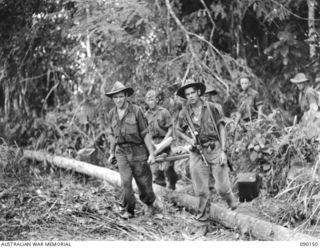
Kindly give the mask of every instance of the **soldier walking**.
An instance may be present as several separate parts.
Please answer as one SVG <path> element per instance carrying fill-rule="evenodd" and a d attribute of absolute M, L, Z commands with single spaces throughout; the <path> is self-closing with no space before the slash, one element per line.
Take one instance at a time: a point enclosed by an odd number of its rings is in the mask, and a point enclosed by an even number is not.
<path fill-rule="evenodd" d="M 121 185 L 122 189 L 121 202 L 122 209 L 121 216 L 126 219 L 134 217 L 135 203 L 134 193 L 132 187 L 132 178 L 134 178 L 139 189 L 140 200 L 146 205 L 146 215 L 152 215 L 156 209 L 153 204 L 156 198 L 152 186 L 152 173 L 149 164 L 154 163 L 155 161 L 151 138 L 148 132 L 148 124 L 141 109 L 127 100 L 134 92 L 133 88 L 129 87 L 125 87 L 122 83 L 117 81 L 114 85 L 110 92 L 106 93 L 107 96 L 112 98 L 116 106 L 110 111 L 108 117 L 110 128 L 110 152 L 109 163 L 116 159 L 121 179 Z"/>
<path fill-rule="evenodd" d="M 183 98 L 187 99 L 187 105 L 180 111 L 177 129 L 177 135 L 193 146 L 190 152 L 190 169 L 191 177 L 195 193 L 199 198 L 198 213 L 195 219 L 201 221 L 205 221 L 209 218 L 210 207 L 212 199 L 212 192 L 214 188 L 227 203 L 233 211 L 237 206 L 234 196 L 232 192 L 228 173 L 229 169 L 227 165 L 226 146 L 226 136 L 224 119 L 220 112 L 216 109 L 214 104 L 205 101 L 200 98 L 204 93 L 206 88 L 204 84 L 197 83 L 193 80 L 189 79 L 177 90 L 177 95 Z M 188 131 L 191 136 L 188 135 Z"/>
<path fill-rule="evenodd" d="M 172 119 L 171 115 L 169 111 L 163 107 L 158 105 L 157 94 L 155 90 L 149 90 L 146 95 L 146 102 L 148 106 L 148 109 L 145 114 L 149 127 L 149 131 L 152 138 L 153 144 L 157 145 L 162 142 L 169 139 L 172 135 Z M 174 190 L 178 179 L 178 175 L 176 173 L 174 169 L 174 162 L 165 161 L 167 162 L 156 163 L 151 166 L 151 168 L 153 175 L 153 182 L 162 186 L 166 186 L 170 189 Z M 167 155 L 171 153 L 171 148 L 169 144 L 168 146 L 163 149 L 160 154 L 166 153 Z"/>

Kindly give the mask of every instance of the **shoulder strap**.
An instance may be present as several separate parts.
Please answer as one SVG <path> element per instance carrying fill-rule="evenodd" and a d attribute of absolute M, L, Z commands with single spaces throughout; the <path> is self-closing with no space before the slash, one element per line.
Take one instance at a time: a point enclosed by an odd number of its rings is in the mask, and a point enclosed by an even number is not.
<path fill-rule="evenodd" d="M 189 114 L 188 108 L 187 110 L 185 107 L 185 110 L 187 121 L 189 125 L 189 127 L 190 127 L 192 132 L 195 134 L 195 130 L 196 131 L 193 123 Z"/>
<path fill-rule="evenodd" d="M 206 102 L 206 105 L 208 109 L 210 117 L 213 123 L 213 124 L 218 136 L 218 138 L 221 144 L 221 139 L 219 131 L 216 123 L 213 116 L 211 108 L 208 101 L 204 101 Z"/>

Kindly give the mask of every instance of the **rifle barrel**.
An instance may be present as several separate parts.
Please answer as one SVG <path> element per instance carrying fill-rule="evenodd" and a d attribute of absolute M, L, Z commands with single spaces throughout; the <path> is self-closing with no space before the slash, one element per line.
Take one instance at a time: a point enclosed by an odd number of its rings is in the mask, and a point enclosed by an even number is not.
<path fill-rule="evenodd" d="M 189 158 L 189 154 L 181 154 L 181 155 L 165 156 L 161 156 L 161 155 L 155 158 L 156 163 L 157 162 L 172 161 L 180 160 L 182 159 Z"/>

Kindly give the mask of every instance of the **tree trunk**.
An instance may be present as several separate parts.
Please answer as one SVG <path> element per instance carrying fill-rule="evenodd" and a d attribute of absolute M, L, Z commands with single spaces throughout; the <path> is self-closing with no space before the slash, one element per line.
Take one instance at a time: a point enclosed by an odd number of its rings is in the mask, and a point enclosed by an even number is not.
<path fill-rule="evenodd" d="M 88 28 L 86 31 L 86 45 L 87 57 L 90 58 L 91 58 L 92 54 L 91 56 L 91 51 L 90 36 Z M 86 17 L 87 23 L 90 16 L 90 8 L 89 4 L 86 8 Z"/>
<path fill-rule="evenodd" d="M 212 204 L 210 214 L 211 218 L 216 221 L 227 227 L 240 230 L 243 233 L 249 233 L 254 237 L 260 240 L 273 240 L 282 241 L 305 240 L 315 240 L 317 238 L 300 233 L 295 232 L 287 228 L 274 224 L 249 216 L 237 212 L 229 210 L 225 207 L 216 204 Z M 118 173 L 112 170 L 72 159 L 59 156 L 56 156 L 42 152 L 36 151 L 25 150 L 22 155 L 26 158 L 44 162 L 48 162 L 58 167 L 70 170 L 74 170 L 80 173 L 99 178 L 107 181 L 114 186 L 120 186 L 121 184 L 120 177 Z M 157 195 L 165 196 L 170 200 L 178 204 L 185 206 L 186 208 L 196 210 L 198 205 L 198 198 L 175 191 L 169 191 L 158 185 L 154 184 L 153 186 L 154 190 Z M 138 191 L 136 184 L 133 181 L 133 187 L 136 192 Z"/>
<path fill-rule="evenodd" d="M 312 58 L 314 57 L 316 53 L 315 38 L 316 33 L 315 26 L 315 0 L 307 0 L 308 6 L 308 23 L 309 31 L 308 29 L 309 43 L 310 41 L 309 48 L 309 52 L 310 58 Z"/>
<path fill-rule="evenodd" d="M 7 78 L 6 80 L 5 78 L 4 89 L 5 98 L 4 101 L 4 119 L 7 121 L 9 119 L 10 115 L 10 85 Z"/>

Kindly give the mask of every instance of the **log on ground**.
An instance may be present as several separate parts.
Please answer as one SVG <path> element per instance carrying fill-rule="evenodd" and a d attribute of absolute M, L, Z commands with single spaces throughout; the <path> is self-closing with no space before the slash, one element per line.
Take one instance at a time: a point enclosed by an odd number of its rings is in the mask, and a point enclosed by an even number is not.
<path fill-rule="evenodd" d="M 222 207 L 216 204 L 212 204 L 210 211 L 210 217 L 217 222 L 220 223 L 226 227 L 238 230 L 242 233 L 249 233 L 257 239 L 262 240 L 286 241 L 301 240 L 317 240 L 315 237 L 309 236 L 281 226 L 256 218 L 232 211 L 224 207 Z M 114 186 L 121 186 L 120 174 L 115 171 L 69 158 L 49 154 L 44 152 L 38 151 L 24 150 L 22 155 L 26 158 L 49 163 L 58 167 L 69 170 L 73 170 L 77 172 L 102 179 L 107 181 Z M 196 210 L 198 203 L 198 198 L 193 196 L 179 193 L 176 191 L 169 191 L 159 185 L 153 184 L 155 193 L 159 195 L 164 195 L 170 200 L 189 209 Z M 136 184 L 133 181 L 133 187 L 136 192 L 138 191 Z"/>

